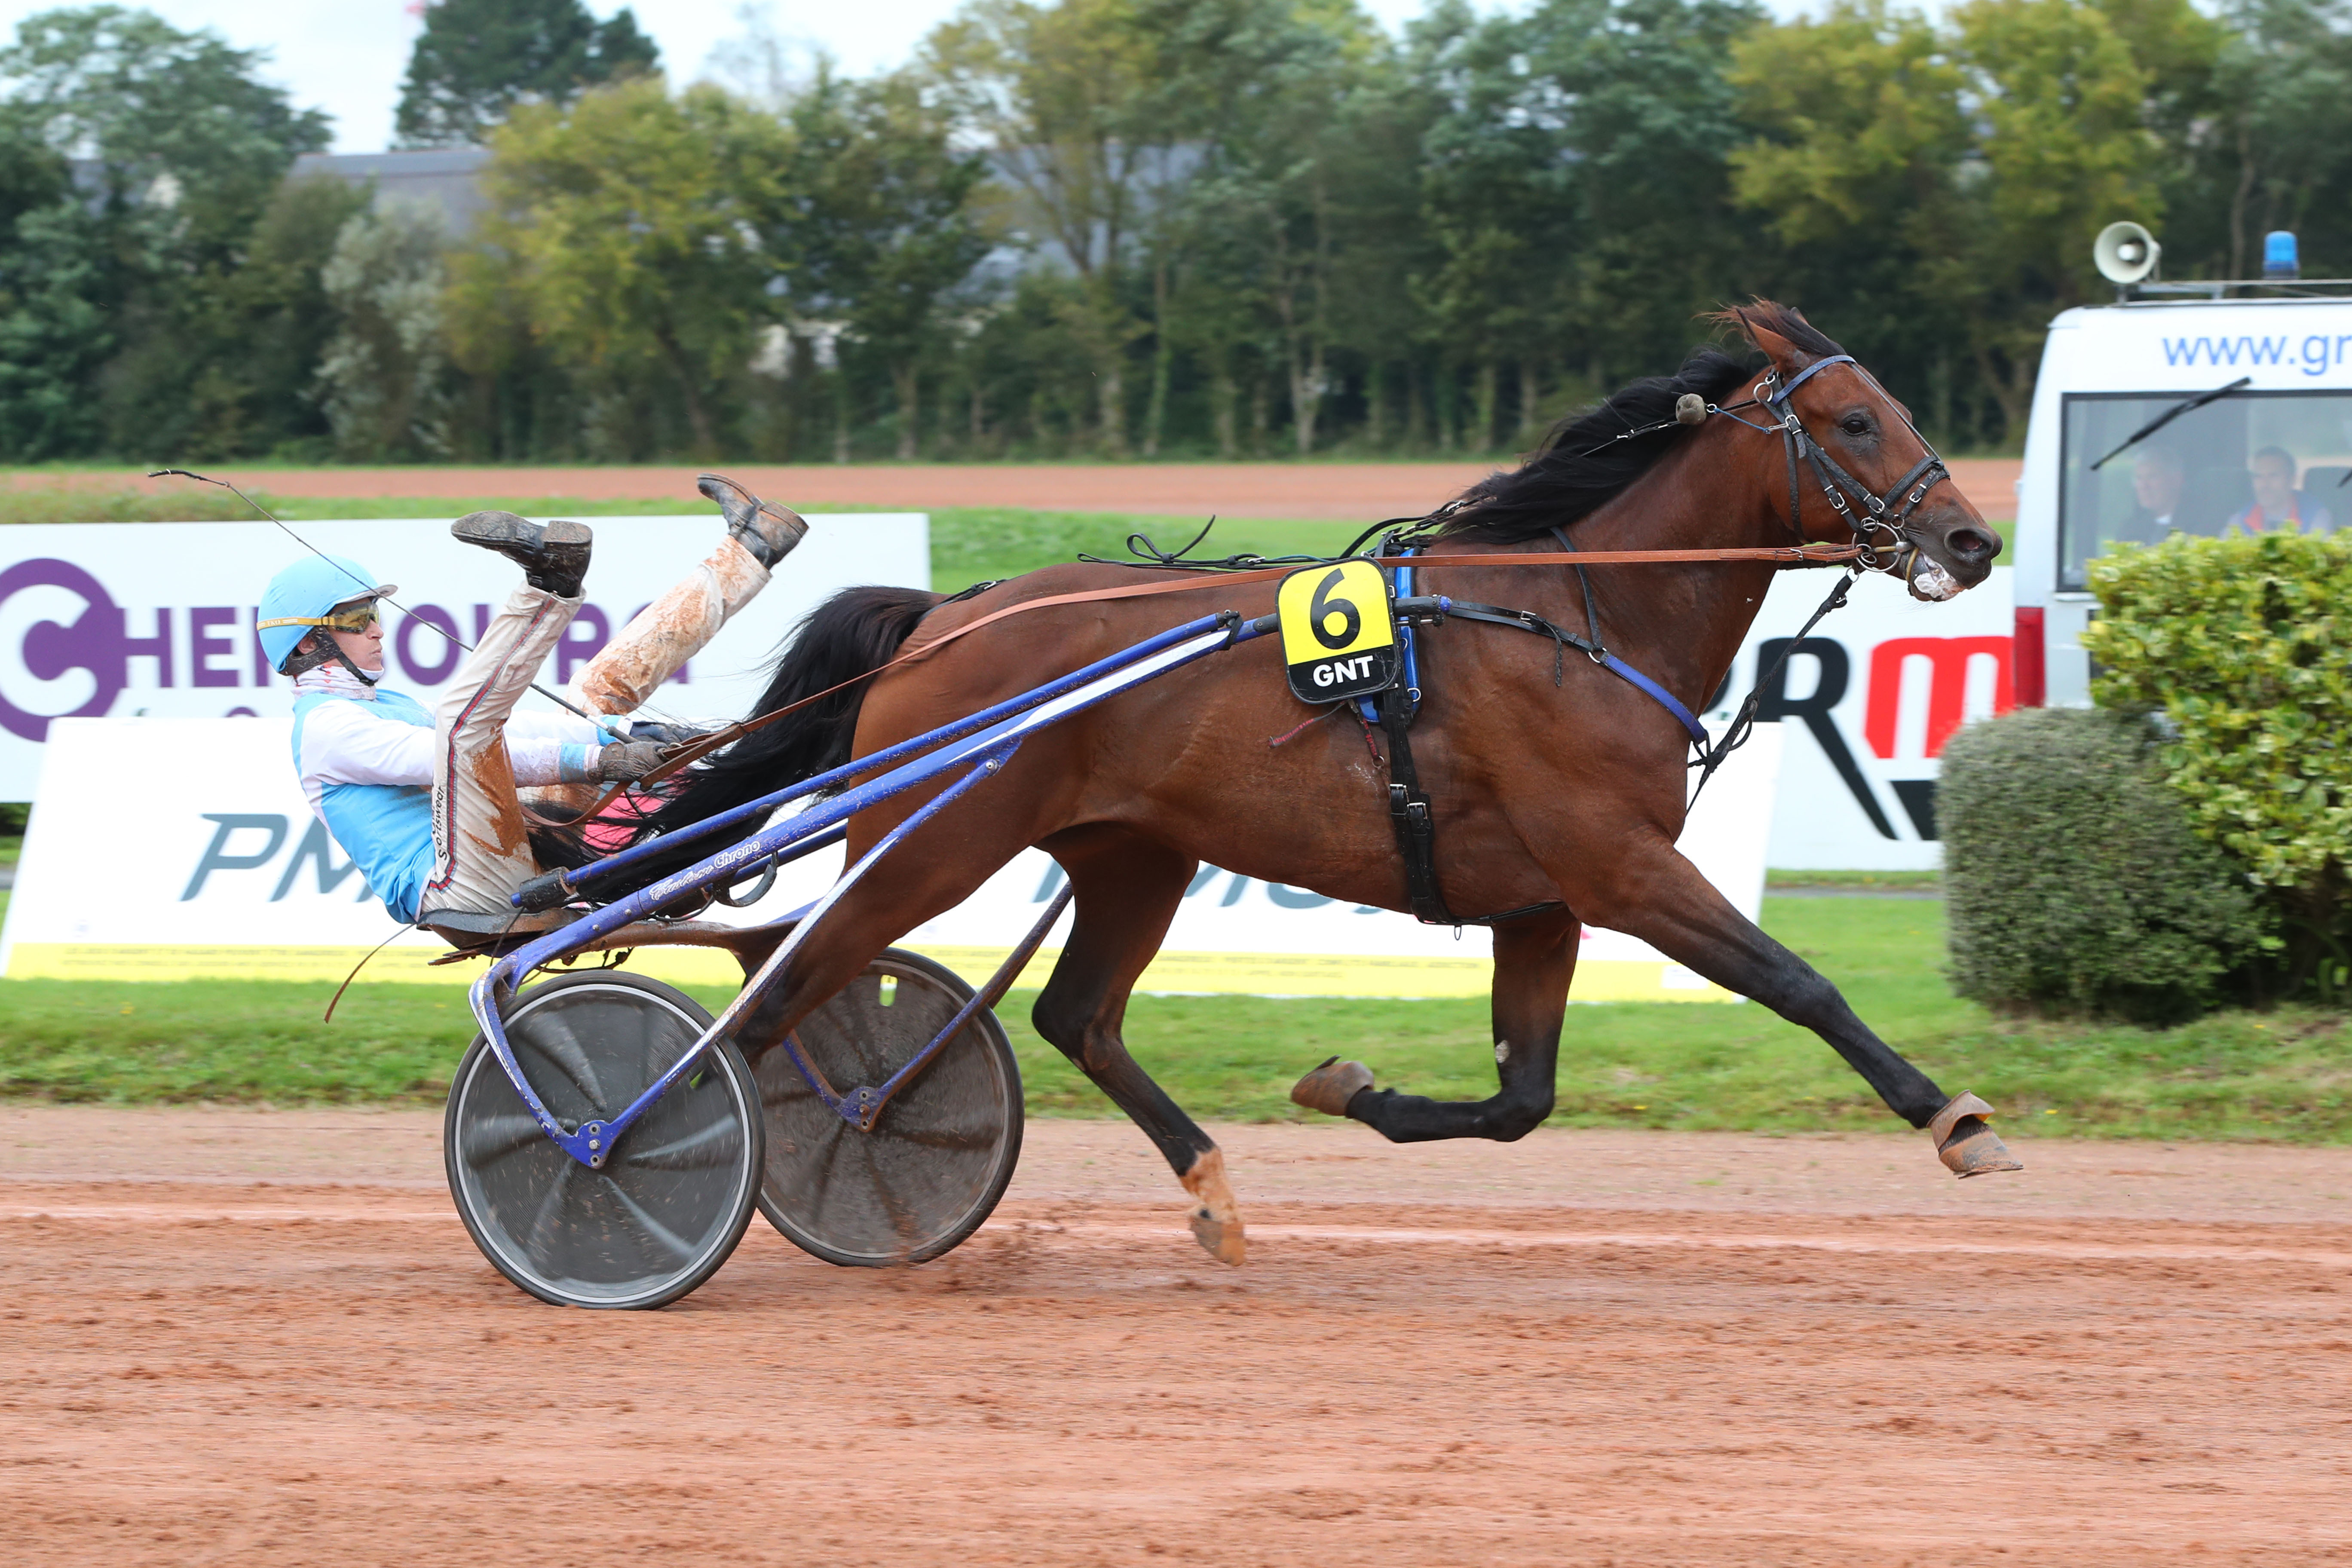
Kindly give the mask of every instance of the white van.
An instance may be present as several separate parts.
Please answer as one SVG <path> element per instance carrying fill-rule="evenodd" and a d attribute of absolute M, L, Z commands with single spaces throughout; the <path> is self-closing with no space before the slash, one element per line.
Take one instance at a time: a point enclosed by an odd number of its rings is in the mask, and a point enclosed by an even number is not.
<path fill-rule="evenodd" d="M 2352 300 L 2313 296 L 2338 279 L 2312 284 L 2157 285 L 2179 291 L 2258 288 L 2278 294 L 2307 289 L 2315 293 L 2265 298 L 2136 299 L 2061 313 L 2049 331 L 2030 423 L 2012 547 L 2016 619 L 2015 694 L 2020 706 L 2088 704 L 2090 670 L 2078 637 L 2095 610 L 2085 566 L 2119 541 L 2158 542 L 2176 531 L 2208 536 L 2294 521 L 2306 531 L 2352 524 Z M 2146 427 L 2203 394 L 2213 399 L 2178 413 L 2152 432 Z"/>

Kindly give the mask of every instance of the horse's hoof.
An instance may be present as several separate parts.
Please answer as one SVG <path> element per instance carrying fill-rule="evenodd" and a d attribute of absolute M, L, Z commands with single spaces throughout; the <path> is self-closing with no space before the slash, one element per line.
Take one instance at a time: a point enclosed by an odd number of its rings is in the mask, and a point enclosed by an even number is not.
<path fill-rule="evenodd" d="M 1224 1173 L 1222 1151 L 1213 1147 L 1201 1155 L 1180 1180 L 1197 1203 L 1190 1217 L 1191 1231 L 1202 1247 L 1222 1262 L 1234 1267 L 1244 1263 L 1246 1251 L 1244 1228 Z"/>
<path fill-rule="evenodd" d="M 1335 1117 L 1344 1117 L 1353 1095 L 1374 1085 L 1373 1072 L 1362 1063 L 1332 1057 L 1302 1078 L 1290 1091 L 1290 1100 L 1302 1107 Z"/>
<path fill-rule="evenodd" d="M 1964 1092 L 1953 1098 L 1930 1121 L 1927 1131 L 1943 1163 L 1960 1179 L 1989 1173 L 2024 1169 L 1987 1122 L 1994 1110 L 1973 1093 Z"/>
<path fill-rule="evenodd" d="M 1192 1235 L 1201 1247 L 1222 1263 L 1231 1266 L 1242 1266 L 1246 1260 L 1245 1227 L 1237 1218 L 1229 1222 L 1218 1220 L 1205 1206 L 1195 1210 L 1189 1220 Z"/>

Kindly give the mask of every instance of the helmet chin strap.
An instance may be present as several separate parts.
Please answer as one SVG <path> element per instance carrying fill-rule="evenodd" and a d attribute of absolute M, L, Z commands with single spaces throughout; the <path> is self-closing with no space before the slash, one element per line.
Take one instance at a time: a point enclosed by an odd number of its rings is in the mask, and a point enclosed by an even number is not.
<path fill-rule="evenodd" d="M 314 633 L 305 643 L 317 639 L 323 642 L 323 647 L 299 647 L 288 659 L 280 673 L 292 678 L 330 662 L 339 663 L 354 677 L 366 685 L 373 686 L 380 681 L 384 672 L 381 669 L 372 672 L 362 669 L 350 658 L 330 634 L 320 633 Z"/>

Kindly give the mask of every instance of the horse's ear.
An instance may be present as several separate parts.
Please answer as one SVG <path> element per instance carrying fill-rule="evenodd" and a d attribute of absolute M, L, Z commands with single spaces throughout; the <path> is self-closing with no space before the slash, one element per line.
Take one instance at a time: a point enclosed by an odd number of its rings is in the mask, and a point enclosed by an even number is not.
<path fill-rule="evenodd" d="M 1739 330 L 1784 377 L 1804 368 L 1818 356 L 1798 346 L 1778 325 L 1784 314 L 1803 321 L 1794 310 L 1759 300 L 1748 306 L 1731 306 L 1717 313 L 1717 320 Z"/>

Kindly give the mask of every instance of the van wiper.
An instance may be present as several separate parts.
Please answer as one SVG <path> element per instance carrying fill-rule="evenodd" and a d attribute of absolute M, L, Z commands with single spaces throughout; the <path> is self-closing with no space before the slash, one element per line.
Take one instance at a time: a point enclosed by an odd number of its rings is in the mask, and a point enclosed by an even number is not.
<path fill-rule="evenodd" d="M 2176 418 L 2201 407 L 2250 384 L 2252 378 L 2248 374 L 2226 385 L 2188 398 L 2171 407 L 2141 427 L 2095 462 L 2090 465 L 2090 471 L 2096 471 L 2105 463 L 2153 434 Z"/>

